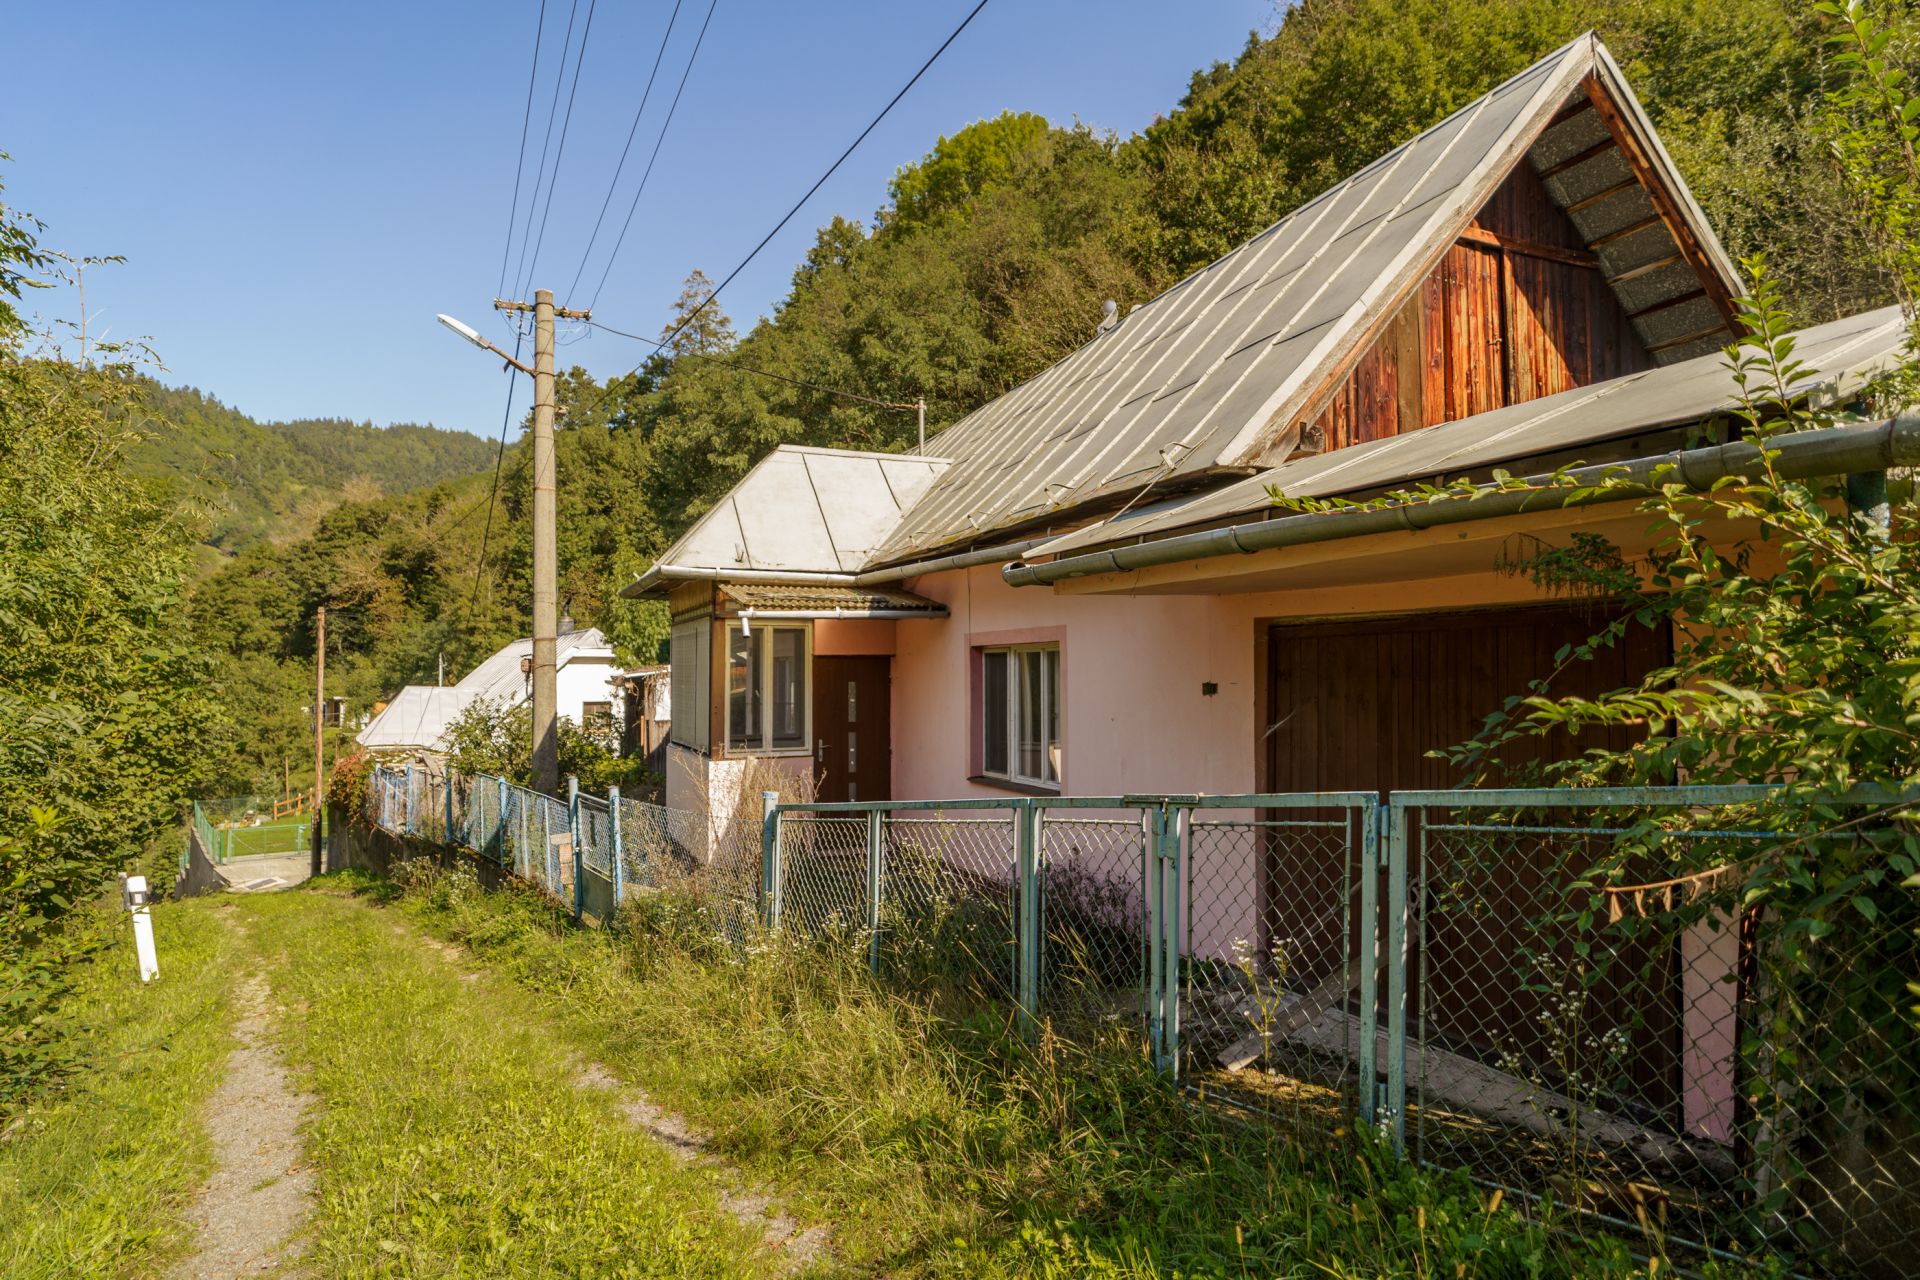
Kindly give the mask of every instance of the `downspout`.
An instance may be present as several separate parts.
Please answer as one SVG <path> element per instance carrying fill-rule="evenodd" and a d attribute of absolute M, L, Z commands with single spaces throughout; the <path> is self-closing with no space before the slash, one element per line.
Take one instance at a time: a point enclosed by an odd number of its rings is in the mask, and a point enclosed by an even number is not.
<path fill-rule="evenodd" d="M 1047 585 L 1067 579 L 1383 533 L 1409 531 L 1544 510 L 1600 504 L 1647 496 L 1663 485 L 1675 483 L 1701 491 L 1721 480 L 1755 474 L 1762 458 L 1760 446 L 1741 442 L 1688 450 L 1677 450 L 1636 460 L 1571 468 L 1562 478 L 1550 475 L 1528 477 L 1530 482 L 1549 487 L 1521 490 L 1491 490 L 1461 498 L 1407 503 L 1372 510 L 1305 513 L 1176 536 L 1064 558 L 1038 565 L 1008 564 L 1001 575 L 1012 586 Z M 1879 422 L 1846 425 L 1776 437 L 1767 443 L 1776 454 L 1775 471 L 1785 479 L 1882 472 L 1879 502 L 1874 504 L 1870 481 L 1862 481 L 1862 499 L 1884 511 L 1884 471 L 1920 463 L 1920 416 L 1904 415 Z M 1625 486 L 1594 491 L 1592 485 L 1625 480 Z"/>

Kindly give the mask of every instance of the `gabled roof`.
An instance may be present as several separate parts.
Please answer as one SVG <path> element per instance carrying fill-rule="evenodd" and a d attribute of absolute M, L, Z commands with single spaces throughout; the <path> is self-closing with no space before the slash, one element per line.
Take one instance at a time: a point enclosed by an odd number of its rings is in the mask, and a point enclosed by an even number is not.
<path fill-rule="evenodd" d="M 476 697 L 476 691 L 452 686 L 405 686 L 356 736 L 357 743 L 365 748 L 435 750 L 440 748 L 446 730 Z"/>
<path fill-rule="evenodd" d="M 526 699 L 526 677 L 520 666 L 522 659 L 532 657 L 532 638 L 522 638 L 511 642 L 485 660 L 452 687 L 503 705 L 516 705 Z M 613 662 L 614 650 L 599 629 L 587 628 L 561 632 L 556 638 L 556 670 L 579 660 Z"/>
<path fill-rule="evenodd" d="M 1026 559 L 1055 558 L 1113 544 L 1147 540 L 1269 512 L 1277 519 L 1292 513 L 1272 505 L 1268 486 L 1296 498 L 1362 494 L 1403 487 L 1420 481 L 1484 475 L 1501 464 L 1579 450 L 1655 430 L 1703 422 L 1734 407 L 1737 390 L 1723 354 L 1718 353 L 1320 455 L 1296 458 L 1238 483 L 1191 498 L 1144 507 L 1076 531 L 1028 551 Z M 1796 335 L 1795 356 L 1807 369 L 1793 389 L 1819 408 L 1852 400 L 1864 385 L 1896 364 L 1905 348 L 1909 327 L 1896 305 L 1810 328 Z M 1606 457 L 1581 455 L 1581 462 L 1604 462 Z"/>
<path fill-rule="evenodd" d="M 769 454 L 661 557 L 660 565 L 730 570 L 845 573 L 858 571 L 896 526 L 903 512 L 920 500 L 948 464 L 948 459 L 782 445 Z"/>
<path fill-rule="evenodd" d="M 1425 278 L 1517 163 L 1530 160 L 1594 251 L 1657 360 L 1679 360 L 1716 341 L 1695 314 L 1703 305 L 1719 333 L 1739 278 L 1604 46 L 1588 33 L 1311 201 L 1252 240 L 1145 304 L 1043 373 L 976 411 L 933 439 L 927 451 L 951 464 L 861 567 L 888 565 L 1068 516 L 1069 509 L 1157 486 L 1174 488 L 1276 461 L 1286 433 L 1336 372 L 1358 356 L 1371 330 Z M 1594 130 L 1615 140 L 1611 155 Z"/>

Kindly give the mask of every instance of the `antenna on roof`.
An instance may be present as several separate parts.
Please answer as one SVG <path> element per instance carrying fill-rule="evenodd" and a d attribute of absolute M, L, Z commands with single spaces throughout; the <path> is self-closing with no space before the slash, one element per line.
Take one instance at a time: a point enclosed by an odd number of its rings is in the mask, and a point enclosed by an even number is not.
<path fill-rule="evenodd" d="M 1103 334 L 1117 325 L 1119 321 L 1117 300 L 1107 299 L 1102 304 L 1102 319 L 1097 327 L 1097 334 Z"/>

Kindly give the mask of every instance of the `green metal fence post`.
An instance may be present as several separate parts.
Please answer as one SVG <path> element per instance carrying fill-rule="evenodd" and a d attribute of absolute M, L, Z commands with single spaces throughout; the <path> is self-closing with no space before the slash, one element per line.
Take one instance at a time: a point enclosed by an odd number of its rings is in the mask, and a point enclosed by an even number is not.
<path fill-rule="evenodd" d="M 1164 1027 L 1164 895 L 1165 883 L 1162 866 L 1168 813 L 1163 803 L 1148 810 L 1149 834 L 1143 849 L 1142 883 L 1147 918 L 1148 966 L 1146 997 L 1150 1054 L 1156 1069 L 1163 1069 Z"/>
<path fill-rule="evenodd" d="M 1016 996 L 1020 1020 L 1028 1032 L 1037 1031 L 1040 981 L 1040 866 L 1037 807 L 1030 798 L 1014 802 L 1014 818 L 1018 889 L 1016 919 Z"/>
<path fill-rule="evenodd" d="M 609 786 L 608 798 L 611 850 L 611 863 L 614 907 L 616 914 L 624 899 L 625 881 L 621 819 L 621 806 L 619 786 Z"/>
<path fill-rule="evenodd" d="M 1386 1102 L 1395 1151 L 1405 1154 L 1406 1046 L 1409 886 L 1408 809 L 1396 804 L 1390 811 L 1387 876 L 1388 882 L 1387 945 L 1388 983 L 1387 1015 L 1388 1055 Z"/>
<path fill-rule="evenodd" d="M 781 913 L 781 883 L 782 875 L 778 805 L 779 797 L 776 791 L 764 791 L 762 795 L 763 805 L 762 840 L 763 861 L 761 891 L 761 904 L 763 919 L 769 929 L 779 928 Z"/>
<path fill-rule="evenodd" d="M 445 793 L 445 828 L 444 841 L 449 844 L 455 843 L 455 820 L 454 811 L 455 807 L 453 775 L 449 769 L 443 776 L 443 785 Z"/>
<path fill-rule="evenodd" d="M 507 817 L 508 784 L 503 776 L 496 779 L 497 787 L 497 808 L 495 826 L 497 845 L 496 856 L 503 866 L 509 862 L 509 840 L 506 821 Z"/>
<path fill-rule="evenodd" d="M 877 974 L 880 968 L 881 897 L 884 873 L 884 817 L 881 810 L 875 809 L 868 813 L 867 848 L 868 859 L 867 874 L 867 927 L 869 932 L 870 970 Z"/>
<path fill-rule="evenodd" d="M 1180 1026 L 1179 985 L 1181 958 L 1180 940 L 1183 898 L 1184 841 L 1191 815 L 1188 809 L 1173 809 L 1165 826 L 1165 844 L 1160 869 L 1163 878 L 1171 881 L 1162 890 L 1163 909 L 1162 1010 L 1161 1069 L 1177 1076 L 1179 1067 Z"/>
<path fill-rule="evenodd" d="M 568 816 L 573 886 L 573 912 L 575 921 L 579 921 L 583 917 L 585 894 L 583 847 L 580 814 L 578 776 L 568 774 Z"/>
<path fill-rule="evenodd" d="M 1380 805 L 1377 799 L 1363 809 L 1359 856 L 1359 1007 L 1357 1084 L 1359 1117 L 1370 1126 L 1376 1121 L 1379 1086 L 1377 1038 L 1378 1012 L 1378 977 L 1381 959 L 1378 931 L 1379 877 L 1382 867 Z"/>

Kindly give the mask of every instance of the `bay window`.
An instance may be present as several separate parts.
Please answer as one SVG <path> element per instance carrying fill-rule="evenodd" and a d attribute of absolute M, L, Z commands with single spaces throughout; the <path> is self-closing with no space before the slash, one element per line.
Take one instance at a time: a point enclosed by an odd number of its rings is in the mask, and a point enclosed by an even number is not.
<path fill-rule="evenodd" d="M 980 763 L 983 775 L 1032 786 L 1058 788 L 1063 754 L 1060 731 L 1060 650 L 1057 644 L 985 648 L 980 651 L 981 740 Z"/>
<path fill-rule="evenodd" d="M 751 626 L 744 635 L 736 626 L 728 629 L 726 745 L 731 752 L 799 752 L 808 750 L 810 638 L 806 625 L 768 625 Z"/>

